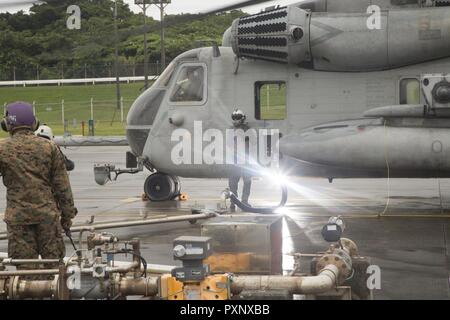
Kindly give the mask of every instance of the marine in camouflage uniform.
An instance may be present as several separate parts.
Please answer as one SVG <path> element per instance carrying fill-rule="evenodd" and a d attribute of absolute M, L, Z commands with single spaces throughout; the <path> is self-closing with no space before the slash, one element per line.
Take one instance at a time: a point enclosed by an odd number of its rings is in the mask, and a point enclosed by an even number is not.
<path fill-rule="evenodd" d="M 63 156 L 54 143 L 36 136 L 32 130 L 35 124 L 31 122 L 31 116 L 36 121 L 33 115 L 31 105 L 24 103 L 15 103 L 8 106 L 5 120 L 7 129 L 10 133 L 10 137 L 0 142 L 0 172 L 3 177 L 3 182 L 7 189 L 7 205 L 4 220 L 7 224 L 8 238 L 8 253 L 10 258 L 17 259 L 35 259 L 40 256 L 44 259 L 62 259 L 65 255 L 65 247 L 62 236 L 62 230 L 70 230 L 72 220 L 77 213 L 74 203 L 70 184 Z M 37 266 L 22 266 L 22 268 L 34 268 Z M 54 268 L 58 265 L 49 266 L 45 267 Z"/>

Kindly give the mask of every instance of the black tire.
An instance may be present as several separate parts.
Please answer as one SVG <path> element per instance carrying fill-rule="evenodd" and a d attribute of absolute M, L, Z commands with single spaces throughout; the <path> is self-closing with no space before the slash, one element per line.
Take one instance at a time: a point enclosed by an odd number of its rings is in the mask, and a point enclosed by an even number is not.
<path fill-rule="evenodd" d="M 175 191 L 174 195 L 173 199 L 174 198 L 178 197 L 181 193 L 181 184 L 179 178 L 176 176 L 172 176 L 170 177 L 174 180 L 175 184 Z"/>
<path fill-rule="evenodd" d="M 144 186 L 144 191 L 148 198 L 152 201 L 167 201 L 172 199 L 177 196 L 177 184 L 175 180 L 172 176 L 166 174 L 160 173 L 154 173 L 148 177 L 145 181 Z"/>

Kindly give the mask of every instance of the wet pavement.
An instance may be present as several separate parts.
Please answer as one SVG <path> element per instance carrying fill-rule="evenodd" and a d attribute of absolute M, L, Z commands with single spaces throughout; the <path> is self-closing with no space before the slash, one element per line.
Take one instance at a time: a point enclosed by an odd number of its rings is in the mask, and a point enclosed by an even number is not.
<path fill-rule="evenodd" d="M 400 179 L 366 179 L 336 180 L 331 184 L 325 179 L 289 178 L 289 200 L 287 206 L 278 213 L 286 217 L 286 226 L 283 230 L 283 251 L 288 252 L 314 253 L 326 249 L 327 245 L 319 233 L 323 225 L 331 215 L 342 215 L 346 223 L 345 236 L 355 241 L 359 247 L 360 254 L 371 258 L 371 262 L 381 268 L 381 289 L 374 292 L 375 299 L 450 299 L 450 180 Z M 188 194 L 189 200 L 184 202 L 153 203 L 142 201 L 143 183 L 149 173 L 145 172 L 134 175 L 123 175 L 115 182 L 102 186 L 95 185 L 93 174 L 93 164 L 100 162 L 113 163 L 124 168 L 126 147 L 77 147 L 63 150 L 66 155 L 76 163 L 76 168 L 70 175 L 75 201 L 80 212 L 74 224 L 84 224 L 94 216 L 95 222 L 116 221 L 190 214 L 192 208 L 204 208 L 211 209 L 224 205 L 220 194 L 227 186 L 227 180 L 181 179 L 182 191 Z M 200 221 L 195 225 L 184 222 L 170 224 L 123 228 L 110 231 L 123 240 L 137 237 L 141 239 L 143 256 L 149 263 L 174 265 L 171 252 L 172 241 L 180 235 L 200 235 Z M 270 205 L 279 202 L 280 193 L 276 183 L 265 178 L 253 180 L 251 203 L 255 205 Z M 5 211 L 5 189 L 2 184 L 0 188 L 0 213 Z M 7 241 L 0 241 L 0 251 L 7 251 Z M 0 232 L 4 232 L 6 227 L 4 223 L 0 223 Z M 71 248 L 67 242 L 67 252 L 71 253 Z"/>

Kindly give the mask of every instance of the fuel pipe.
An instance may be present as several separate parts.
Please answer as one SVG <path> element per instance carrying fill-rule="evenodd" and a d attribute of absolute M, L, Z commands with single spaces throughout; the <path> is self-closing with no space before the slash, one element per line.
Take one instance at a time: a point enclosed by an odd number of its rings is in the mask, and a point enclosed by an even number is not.
<path fill-rule="evenodd" d="M 320 271 L 319 275 L 313 276 L 292 277 L 282 276 L 240 276 L 233 278 L 230 287 L 230 292 L 236 295 L 240 293 L 244 290 L 263 290 L 267 291 L 274 290 L 286 290 L 291 294 L 315 294 L 328 292 L 339 284 L 338 278 L 339 274 L 339 269 L 334 265 L 330 264 Z"/>
<path fill-rule="evenodd" d="M 237 206 L 242 210 L 245 212 L 255 213 L 260 214 L 271 214 L 278 209 L 284 207 L 287 201 L 288 193 L 287 186 L 283 184 L 281 184 L 281 188 L 282 194 L 281 200 L 278 206 L 272 207 L 254 207 L 244 203 L 233 193 L 228 189 L 225 192 L 225 196 L 230 199 L 231 202 Z"/>
<path fill-rule="evenodd" d="M 144 219 L 128 221 L 116 221 L 104 222 L 93 224 L 86 225 L 76 226 L 71 227 L 71 233 L 94 229 L 97 230 L 102 230 L 119 228 L 149 225 L 157 224 L 172 223 L 178 222 L 200 220 L 205 220 L 217 216 L 213 213 L 204 213 L 200 214 L 184 215 L 178 216 L 168 217 L 152 219 Z M 0 240 L 7 240 L 7 233 L 0 233 Z"/>
<path fill-rule="evenodd" d="M 335 262 L 334 256 L 337 252 L 329 252 L 322 257 L 329 263 L 320 269 L 315 276 L 262 276 L 242 275 L 236 276 L 230 275 L 230 293 L 236 295 L 245 290 L 263 290 L 267 291 L 276 290 L 286 290 L 292 294 L 318 294 L 328 292 L 342 283 L 348 275 L 350 269 L 344 268 L 342 264 Z M 14 299 L 43 298 L 61 299 L 58 270 L 26 270 L 22 271 L 29 271 L 25 274 L 55 274 L 55 280 L 27 280 L 20 277 L 24 274 L 18 271 L 6 272 L 0 272 L 0 298 Z M 136 266 L 132 263 L 131 267 L 110 269 L 116 276 L 111 275 L 114 281 L 105 281 L 105 290 L 101 292 L 93 292 L 85 298 L 94 299 L 104 299 L 113 296 L 132 296 L 155 297 L 160 295 L 159 285 L 164 277 L 152 276 L 135 278 L 125 277 L 117 273 L 124 273 Z M 75 290 L 70 293 L 68 298 L 77 299 L 81 297 L 80 292 Z M 87 276 L 93 271 L 86 269 L 81 272 Z"/>
<path fill-rule="evenodd" d="M 323 269 L 317 276 L 297 276 L 293 277 L 283 276 L 233 276 L 230 285 L 230 293 L 236 295 L 245 290 L 286 290 L 292 294 L 313 294 L 326 293 L 339 285 L 339 269 L 334 265 L 330 264 Z M 58 297 L 58 276 L 53 280 L 22 280 L 19 276 L 10 277 L 4 288 L 3 296 L 13 299 L 44 298 Z M 102 294 L 98 294 L 87 298 L 104 299 L 110 296 L 107 291 L 109 291 L 124 297 L 129 296 L 133 296 L 154 297 L 159 295 L 158 284 L 162 279 L 153 275 L 148 277 L 134 278 L 119 277 L 114 283 L 107 284 L 108 290 Z M 72 291 L 71 298 L 78 298 L 77 293 Z"/>
<path fill-rule="evenodd" d="M 333 245 L 319 258 L 316 266 L 315 275 L 311 276 L 302 276 L 298 277 L 292 276 L 288 277 L 284 276 L 246 276 L 232 277 L 230 288 L 232 294 L 238 294 L 244 290 L 286 290 L 292 294 L 315 294 L 326 293 L 344 282 L 352 274 L 352 258 L 358 255 L 358 249 L 355 243 L 351 240 L 346 238 L 342 238 L 339 246 Z"/>
<path fill-rule="evenodd" d="M 95 275 L 96 267 L 82 268 L 81 271 L 88 286 L 70 290 L 65 286 L 67 277 L 71 275 L 71 271 L 62 265 L 61 269 L 0 271 L 0 299 L 52 298 L 57 299 L 110 299 L 114 297 L 139 296 L 165 298 L 160 291 L 160 286 L 171 275 L 130 277 L 130 273 L 140 266 L 139 262 L 134 261 L 123 267 L 106 267 L 105 276 Z M 332 244 L 327 251 L 320 255 L 316 265 L 314 275 L 310 276 L 287 276 L 269 275 L 265 276 L 251 275 L 227 275 L 229 280 L 229 294 L 237 295 L 244 291 L 262 290 L 266 291 L 275 290 L 285 290 L 292 294 L 321 294 L 326 293 L 345 282 L 352 273 L 352 259 L 358 255 L 357 245 L 349 239 L 342 238 L 338 244 Z M 22 277 L 26 275 L 38 275 L 55 275 L 54 280 L 29 280 Z M 102 290 L 95 286 L 89 289 L 92 281 L 103 283 Z M 5 260 L 10 264 L 40 261 Z"/>

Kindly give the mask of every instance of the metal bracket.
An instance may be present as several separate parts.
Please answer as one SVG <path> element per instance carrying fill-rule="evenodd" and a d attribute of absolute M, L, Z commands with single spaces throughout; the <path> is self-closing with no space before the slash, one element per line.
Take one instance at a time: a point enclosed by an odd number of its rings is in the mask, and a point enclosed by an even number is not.
<path fill-rule="evenodd" d="M 144 165 L 142 161 L 138 161 L 138 168 L 124 169 L 119 169 L 121 168 L 116 169 L 115 165 L 109 164 L 94 164 L 94 175 L 96 183 L 100 185 L 104 185 L 110 181 L 116 181 L 119 175 L 127 173 L 128 174 L 135 174 L 144 171 Z M 111 177 L 112 172 L 114 175 L 114 177 Z"/>

